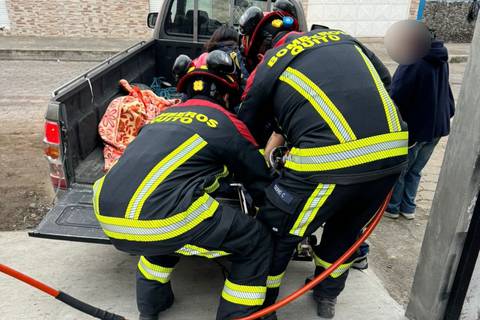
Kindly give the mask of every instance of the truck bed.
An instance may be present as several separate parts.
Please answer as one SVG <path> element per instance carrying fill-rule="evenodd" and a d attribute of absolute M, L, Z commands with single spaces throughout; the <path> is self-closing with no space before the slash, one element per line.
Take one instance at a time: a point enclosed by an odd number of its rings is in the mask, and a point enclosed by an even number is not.
<path fill-rule="evenodd" d="M 83 160 L 79 163 L 75 170 L 75 181 L 80 184 L 90 184 L 102 177 L 104 173 L 103 170 L 104 161 L 103 152 L 103 144 L 100 144 Z"/>
<path fill-rule="evenodd" d="M 98 125 L 108 105 L 114 98 L 126 94 L 120 90 L 119 79 L 125 79 L 132 83 L 142 83 L 150 85 L 155 77 L 162 76 L 171 81 L 171 71 L 172 65 L 177 56 L 182 53 L 193 57 L 199 54 L 202 47 L 201 43 L 196 43 L 167 40 L 153 40 L 141 43 L 110 59 L 72 81 L 65 86 L 55 91 L 47 112 L 47 120 L 60 122 L 65 171 L 68 182 L 68 189 L 59 193 L 55 206 L 35 229 L 29 233 L 31 236 L 84 242 L 109 243 L 109 239 L 105 236 L 94 215 L 92 204 L 92 184 L 103 175 L 103 143 L 98 133 Z M 238 206 L 238 200 L 231 203 Z"/>
<path fill-rule="evenodd" d="M 201 44 L 183 43 L 178 41 L 160 40 L 152 40 L 145 43 L 126 55 L 112 62 L 98 66 L 72 87 L 66 88 L 55 97 L 51 103 L 59 103 L 59 117 L 62 124 L 65 162 L 69 184 L 91 184 L 102 175 L 103 161 L 103 143 L 98 133 L 98 125 L 108 105 L 114 98 L 126 94 L 119 88 L 118 81 L 123 78 L 132 83 L 143 83 L 150 86 L 154 77 L 163 77 L 172 82 L 171 67 L 176 57 L 180 54 L 186 54 L 192 57 L 199 54 L 201 50 Z"/>

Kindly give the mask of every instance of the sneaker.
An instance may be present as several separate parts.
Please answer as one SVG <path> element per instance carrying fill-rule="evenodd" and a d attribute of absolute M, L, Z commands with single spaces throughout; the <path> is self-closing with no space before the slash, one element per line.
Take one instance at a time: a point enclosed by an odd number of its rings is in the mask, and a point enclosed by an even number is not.
<path fill-rule="evenodd" d="M 337 300 L 335 297 L 334 299 L 328 298 L 321 298 L 317 299 L 317 313 L 321 320 L 322 319 L 333 319 L 335 315 L 335 307 Z"/>
<path fill-rule="evenodd" d="M 400 213 L 405 219 L 409 220 L 413 220 L 415 217 L 415 213 L 410 213 L 400 212 Z"/>
<path fill-rule="evenodd" d="M 396 219 L 400 217 L 400 213 L 394 213 L 387 211 L 384 212 L 384 217 L 387 217 L 392 219 Z"/>

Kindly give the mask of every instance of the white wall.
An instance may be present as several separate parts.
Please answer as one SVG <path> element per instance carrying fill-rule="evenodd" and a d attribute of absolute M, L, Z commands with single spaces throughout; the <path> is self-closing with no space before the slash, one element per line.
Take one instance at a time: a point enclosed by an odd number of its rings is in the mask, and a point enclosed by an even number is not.
<path fill-rule="evenodd" d="M 149 12 L 159 12 L 163 4 L 163 0 L 149 0 Z"/>
<path fill-rule="evenodd" d="M 408 19 L 409 16 L 410 0 L 358 0 L 354 1 L 350 0 L 308 0 L 308 14 L 307 19 L 309 26 L 314 23 L 328 26 L 332 28 L 337 28 L 358 37 L 383 37 L 390 25 L 399 20 Z"/>
<path fill-rule="evenodd" d="M 0 0 L 0 28 L 6 27 L 8 28 L 10 24 L 8 17 L 8 14 L 6 4 L 6 0 Z"/>

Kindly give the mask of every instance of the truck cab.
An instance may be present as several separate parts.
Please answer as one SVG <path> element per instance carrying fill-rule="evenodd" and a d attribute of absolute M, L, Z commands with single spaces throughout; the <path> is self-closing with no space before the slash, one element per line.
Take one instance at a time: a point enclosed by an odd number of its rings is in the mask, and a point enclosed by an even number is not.
<path fill-rule="evenodd" d="M 103 243 L 110 243 L 109 239 L 105 236 L 94 215 L 92 204 L 92 184 L 103 175 L 103 142 L 98 133 L 98 125 L 110 102 L 122 94 L 118 81 L 123 78 L 132 83 L 151 84 L 155 77 L 163 77 L 168 81 L 173 82 L 171 71 L 173 63 L 178 55 L 185 54 L 193 58 L 201 53 L 204 44 L 218 27 L 224 24 L 237 27 L 239 18 L 248 7 L 255 5 L 266 11 L 271 11 L 272 1 L 230 0 L 165 0 L 161 5 L 160 11 L 149 13 L 147 19 L 148 26 L 154 29 L 152 40 L 140 42 L 108 59 L 81 75 L 66 83 L 54 91 L 47 108 L 45 123 L 44 150 L 50 170 L 50 179 L 56 192 L 55 205 L 34 231 L 29 232 L 29 236 L 86 242 Z M 298 1 L 292 0 L 296 7 L 301 30 L 306 31 L 306 22 L 302 6 Z"/>

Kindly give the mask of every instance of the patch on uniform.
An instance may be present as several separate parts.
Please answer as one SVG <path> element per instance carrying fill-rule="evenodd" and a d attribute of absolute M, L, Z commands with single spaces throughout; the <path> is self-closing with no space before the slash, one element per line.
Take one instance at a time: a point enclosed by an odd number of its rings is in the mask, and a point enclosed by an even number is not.
<path fill-rule="evenodd" d="M 193 90 L 196 91 L 203 91 L 204 89 L 204 82 L 202 80 L 198 80 L 193 83 Z"/>
<path fill-rule="evenodd" d="M 272 26 L 275 28 L 281 28 L 283 25 L 283 21 L 279 19 L 276 19 L 272 21 Z"/>
<path fill-rule="evenodd" d="M 293 200 L 294 199 L 292 195 L 285 190 L 281 188 L 278 184 L 275 184 L 273 188 L 275 192 L 280 198 L 283 201 L 288 204 L 291 204 Z"/>

